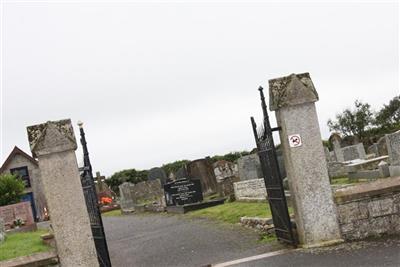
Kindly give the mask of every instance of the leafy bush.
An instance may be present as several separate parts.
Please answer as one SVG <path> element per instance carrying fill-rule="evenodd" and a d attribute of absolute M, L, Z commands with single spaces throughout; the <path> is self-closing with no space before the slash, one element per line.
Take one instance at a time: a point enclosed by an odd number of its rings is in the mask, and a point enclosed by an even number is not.
<path fill-rule="evenodd" d="M 20 200 L 24 190 L 25 186 L 24 182 L 22 180 L 15 176 L 10 174 L 2 174 L 4 175 L 0 175 L 0 206 L 3 206 L 18 203 Z"/>

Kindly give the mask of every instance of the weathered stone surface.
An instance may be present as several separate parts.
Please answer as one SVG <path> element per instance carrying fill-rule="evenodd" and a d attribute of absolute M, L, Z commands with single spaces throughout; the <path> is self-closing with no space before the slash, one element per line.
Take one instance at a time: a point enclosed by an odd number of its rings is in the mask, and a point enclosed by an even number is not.
<path fill-rule="evenodd" d="M 11 228 L 13 225 L 14 221 L 18 218 L 23 220 L 26 227 L 35 224 L 34 220 L 31 206 L 30 202 L 21 202 L 19 203 L 13 204 L 5 206 L 0 206 L 0 216 L 5 221 L 3 221 L 7 229 Z"/>
<path fill-rule="evenodd" d="M 77 146 L 75 137 L 70 118 L 65 120 L 55 121 L 49 121 L 45 123 L 37 125 L 27 127 L 28 137 L 31 150 L 34 157 L 53 153 L 66 151 L 71 150 L 76 150 Z"/>
<path fill-rule="evenodd" d="M 367 154 L 374 154 L 376 158 L 377 157 L 379 156 L 379 152 L 378 145 L 375 143 L 373 144 L 370 146 L 369 146 L 367 150 Z"/>
<path fill-rule="evenodd" d="M 389 166 L 387 162 L 383 161 L 382 161 L 378 164 L 379 174 L 380 172 L 380 177 L 385 178 L 390 176 Z"/>
<path fill-rule="evenodd" d="M 222 197 L 230 197 L 232 200 L 234 197 L 234 184 L 235 182 L 239 182 L 239 178 L 236 176 L 230 176 L 218 181 L 217 188 L 218 186 L 218 194 Z"/>
<path fill-rule="evenodd" d="M 278 78 L 269 80 L 269 88 L 270 110 L 273 111 L 283 107 L 296 105 L 306 103 L 314 102 L 318 101 L 318 96 L 317 92 L 314 87 L 313 83 L 310 77 L 309 73 L 303 73 L 301 74 L 292 74 L 288 76 Z"/>
<path fill-rule="evenodd" d="M 240 220 L 240 224 L 246 227 L 255 229 L 260 230 L 267 233 L 272 233 L 274 230 L 274 226 L 272 218 L 249 217 L 241 217 Z"/>
<path fill-rule="evenodd" d="M 348 178 L 351 180 L 363 179 L 374 180 L 380 178 L 381 178 L 381 174 L 379 170 L 377 169 L 375 170 L 361 170 L 352 172 L 348 172 Z"/>
<path fill-rule="evenodd" d="M 143 210 L 144 211 L 164 211 L 166 205 L 164 195 L 164 191 L 162 188 L 161 182 L 158 178 L 157 180 L 144 181 L 137 184 L 126 182 L 119 186 L 120 194 L 120 203 L 122 211 L 126 213 Z"/>
<path fill-rule="evenodd" d="M 28 135 L 32 152 L 38 157 L 39 166 L 43 183 L 44 191 L 48 205 L 59 257 L 61 266 L 99 266 L 88 215 L 79 174 L 77 161 L 74 151 L 76 148 L 76 142 L 70 120 L 62 120 L 28 127 Z"/>
<path fill-rule="evenodd" d="M 161 183 L 161 185 L 165 184 L 168 178 L 166 173 L 165 173 L 164 169 L 157 167 L 150 169 L 147 176 L 149 181 L 159 179 Z"/>
<path fill-rule="evenodd" d="M 131 196 L 134 203 L 135 204 L 151 204 L 156 203 L 161 206 L 165 206 L 164 196 L 164 192 L 162 188 L 161 183 L 159 179 L 155 179 L 157 180 L 144 181 L 136 184 L 131 187 Z"/>
<path fill-rule="evenodd" d="M 131 189 L 134 185 L 133 183 L 125 182 L 119 186 L 120 198 L 120 202 L 121 210 L 124 212 L 133 212 L 134 210 L 134 204 L 133 199 L 131 195 Z"/>
<path fill-rule="evenodd" d="M 336 190 L 335 193 L 335 201 L 339 204 L 356 200 L 366 198 L 377 196 L 393 192 L 400 192 L 400 177 L 394 177 L 392 178 L 380 179 L 372 182 L 359 184 L 360 185 L 355 185 L 348 187 Z"/>
<path fill-rule="evenodd" d="M 379 157 L 365 160 L 357 160 L 353 161 L 349 164 L 346 165 L 346 170 L 350 172 L 354 172 L 360 170 L 373 170 L 377 169 L 380 162 L 388 159 L 388 156 L 383 156 Z"/>
<path fill-rule="evenodd" d="M 392 166 L 400 166 L 400 130 L 394 133 L 385 135 L 388 152 L 389 157 L 389 161 Z"/>
<path fill-rule="evenodd" d="M 353 240 L 362 239 L 371 236 L 379 236 L 383 234 L 400 234 L 400 211 L 394 203 L 393 198 L 400 196 L 400 192 L 392 193 L 379 198 L 366 198 L 352 202 L 343 203 L 338 205 L 339 217 L 341 218 L 340 225 L 343 236 L 346 240 Z M 356 217 L 351 213 L 352 207 L 356 207 L 358 205 L 368 207 L 367 211 L 363 213 L 363 216 Z"/>
<path fill-rule="evenodd" d="M 335 155 L 336 161 L 340 162 L 344 162 L 344 158 L 343 153 L 341 149 L 341 142 L 342 140 L 339 134 L 337 133 L 332 133 L 330 137 L 329 138 L 329 142 L 331 142 L 333 146 L 333 150 Z"/>
<path fill-rule="evenodd" d="M 378 140 L 376 144 L 377 144 L 378 148 L 378 152 L 379 156 L 388 155 L 388 151 L 386 141 L 386 137 L 384 136 L 379 139 Z"/>
<path fill-rule="evenodd" d="M 357 159 L 365 159 L 366 157 L 365 149 L 364 148 L 362 143 L 360 143 L 358 144 L 341 148 L 344 160 L 345 161 L 349 161 Z"/>
<path fill-rule="evenodd" d="M 214 163 L 213 162 L 213 166 L 215 177 L 216 175 L 217 182 L 219 182 L 227 178 L 235 176 L 239 176 L 238 175 L 237 165 L 231 162 L 224 160 L 220 160 Z"/>
<path fill-rule="evenodd" d="M 295 209 L 296 222 L 300 243 L 306 246 L 311 246 L 326 242 L 335 242 L 341 240 L 336 208 L 334 204 L 328 174 L 327 162 L 321 159 L 325 158 L 316 110 L 314 102 L 318 100 L 317 93 L 308 74 L 304 76 L 292 75 L 288 78 L 270 80 L 270 96 L 271 110 L 276 110 L 277 125 L 281 127 L 280 136 L 282 149 L 288 178 Z M 295 134 L 300 135 L 303 144 L 296 147 L 290 147 L 288 137 Z"/>
<path fill-rule="evenodd" d="M 338 162 L 332 161 L 333 162 L 328 162 L 328 173 L 330 178 L 344 177 L 347 176 L 347 172 L 345 166 L 342 162 Z"/>
<path fill-rule="evenodd" d="M 338 206 L 338 208 L 339 222 L 342 224 L 346 224 L 355 221 L 368 218 L 368 209 L 365 204 L 365 202 L 363 206 L 361 203 L 357 202 L 353 202 L 346 205 Z"/>
<path fill-rule="evenodd" d="M 260 161 L 259 158 L 258 154 L 249 154 L 251 155 L 242 156 L 242 157 L 238 159 L 238 171 L 240 180 L 242 181 L 255 179 L 262 178 L 263 176 L 261 169 Z"/>
<path fill-rule="evenodd" d="M 265 183 L 263 178 L 259 179 L 255 179 L 244 181 L 234 183 L 234 188 L 235 196 L 236 200 L 265 200 L 267 195 L 267 192 L 265 187 Z"/>
<path fill-rule="evenodd" d="M 203 192 L 204 195 L 209 195 L 217 192 L 217 182 L 212 165 L 211 161 L 212 160 L 208 157 L 205 158 L 192 161 L 186 165 L 187 167 L 187 171 L 188 177 L 185 178 L 195 179 L 199 179 L 201 181 L 201 185 Z"/>
<path fill-rule="evenodd" d="M 186 165 L 184 166 L 179 169 L 178 170 L 175 175 L 175 178 L 176 180 L 189 177 L 188 174 L 187 170 Z"/>

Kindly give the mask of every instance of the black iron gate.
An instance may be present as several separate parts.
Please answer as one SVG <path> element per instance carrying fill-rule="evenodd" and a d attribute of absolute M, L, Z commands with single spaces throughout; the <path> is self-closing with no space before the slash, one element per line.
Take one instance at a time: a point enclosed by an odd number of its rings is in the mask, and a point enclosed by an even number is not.
<path fill-rule="evenodd" d="M 271 211 L 276 235 L 279 240 L 295 245 L 296 243 L 292 230 L 292 226 L 289 214 L 283 186 L 282 178 L 280 174 L 272 133 L 273 131 L 280 130 L 280 128 L 271 128 L 262 87 L 259 88 L 261 99 L 263 115 L 263 123 L 257 132 L 257 126 L 253 117 L 251 117 L 251 121 L 261 165 L 261 167 L 267 192 L 267 196 Z"/>
<path fill-rule="evenodd" d="M 81 175 L 81 180 L 82 186 L 90 221 L 92 233 L 94 240 L 95 245 L 98 259 L 100 267 L 111 267 L 111 262 L 109 256 L 108 248 L 107 244 L 101 215 L 100 210 L 98 205 L 98 201 L 92 172 L 92 168 L 89 157 L 85 135 L 81 122 L 79 125 L 80 129 L 81 141 L 83 151 L 84 167 L 82 168 L 83 172 Z"/>

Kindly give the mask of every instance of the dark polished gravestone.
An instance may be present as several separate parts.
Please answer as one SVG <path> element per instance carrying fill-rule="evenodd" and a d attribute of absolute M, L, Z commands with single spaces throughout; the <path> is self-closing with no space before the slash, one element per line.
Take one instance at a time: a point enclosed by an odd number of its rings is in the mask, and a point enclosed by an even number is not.
<path fill-rule="evenodd" d="M 199 209 L 213 206 L 223 204 L 225 199 L 212 200 L 208 201 L 203 201 L 203 196 L 201 184 L 201 181 L 197 179 L 192 179 L 182 178 L 164 185 L 164 191 L 167 207 L 167 212 L 174 213 L 186 213 L 186 212 Z"/>
<path fill-rule="evenodd" d="M 202 190 L 200 180 L 191 180 L 184 178 L 165 184 L 164 187 L 164 191 L 165 193 L 167 206 L 172 206 L 190 204 L 199 202 L 203 201 Z"/>

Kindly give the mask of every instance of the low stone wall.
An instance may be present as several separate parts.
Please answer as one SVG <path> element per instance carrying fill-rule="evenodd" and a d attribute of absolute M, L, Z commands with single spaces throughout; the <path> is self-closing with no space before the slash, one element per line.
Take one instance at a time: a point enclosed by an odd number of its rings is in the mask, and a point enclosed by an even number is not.
<path fill-rule="evenodd" d="M 266 190 L 264 181 L 263 177 L 259 179 L 255 179 L 244 181 L 234 183 L 234 188 L 235 196 L 236 200 L 266 200 L 267 193 Z"/>
<path fill-rule="evenodd" d="M 249 217 L 241 217 L 240 220 L 240 224 L 246 227 L 250 228 L 257 229 L 264 232 L 269 233 L 273 232 L 274 228 L 272 218 Z"/>
<path fill-rule="evenodd" d="M 346 240 L 353 240 L 362 239 L 371 236 L 378 236 L 384 234 L 396 234 L 400 233 L 400 177 L 394 177 L 379 180 L 372 182 L 353 186 L 336 190 L 335 195 L 335 199 L 337 206 L 342 237 Z"/>

